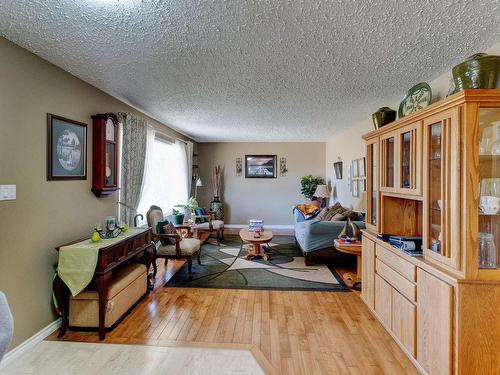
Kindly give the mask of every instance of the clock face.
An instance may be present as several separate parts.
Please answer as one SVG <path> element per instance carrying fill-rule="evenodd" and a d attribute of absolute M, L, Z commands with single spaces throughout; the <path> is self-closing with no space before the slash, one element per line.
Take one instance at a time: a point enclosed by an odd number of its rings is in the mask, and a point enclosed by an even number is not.
<path fill-rule="evenodd" d="M 415 112 L 425 107 L 430 104 L 432 97 L 431 89 L 429 85 L 425 83 L 420 83 L 412 87 L 408 92 L 402 101 L 399 108 L 399 117 L 401 118 L 407 115 Z"/>
<path fill-rule="evenodd" d="M 115 127 L 113 121 L 110 119 L 108 119 L 106 123 L 106 141 L 115 141 Z"/>

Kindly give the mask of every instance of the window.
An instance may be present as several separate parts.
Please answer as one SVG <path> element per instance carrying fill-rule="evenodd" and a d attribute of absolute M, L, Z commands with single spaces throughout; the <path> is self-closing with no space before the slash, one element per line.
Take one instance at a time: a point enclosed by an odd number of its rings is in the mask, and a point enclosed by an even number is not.
<path fill-rule="evenodd" d="M 179 141 L 172 143 L 163 139 L 151 132 L 151 136 L 155 139 L 149 143 L 144 182 L 141 198 L 137 212 L 144 216 L 144 220 L 138 223 L 140 225 L 146 224 L 146 213 L 152 205 L 160 206 L 165 216 L 171 214 L 173 207 L 178 204 L 186 204 L 188 197 L 188 177 L 187 158 L 185 144 Z"/>

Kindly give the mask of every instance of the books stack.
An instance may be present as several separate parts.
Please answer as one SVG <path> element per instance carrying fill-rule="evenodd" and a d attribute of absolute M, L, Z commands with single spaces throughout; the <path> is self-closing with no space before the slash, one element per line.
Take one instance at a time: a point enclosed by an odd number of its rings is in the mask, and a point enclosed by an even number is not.
<path fill-rule="evenodd" d="M 408 237 L 394 236 L 390 236 L 388 240 L 391 245 L 396 248 L 402 251 L 411 256 L 419 256 L 423 255 L 422 246 L 422 237 Z"/>
<path fill-rule="evenodd" d="M 249 230 L 250 232 L 254 232 L 257 228 L 258 229 L 261 231 L 263 231 L 263 220 L 259 219 L 252 219 L 250 220 L 249 221 Z"/>

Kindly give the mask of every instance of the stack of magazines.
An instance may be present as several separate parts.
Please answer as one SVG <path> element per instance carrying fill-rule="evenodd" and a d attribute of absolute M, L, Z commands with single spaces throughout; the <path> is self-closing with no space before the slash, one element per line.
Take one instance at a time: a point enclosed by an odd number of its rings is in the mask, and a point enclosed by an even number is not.
<path fill-rule="evenodd" d="M 253 219 L 249 220 L 249 230 L 250 232 L 254 232 L 257 229 L 261 231 L 263 231 L 263 220 L 259 219 Z"/>
<path fill-rule="evenodd" d="M 423 255 L 422 248 L 422 237 L 415 237 L 393 236 L 389 236 L 388 241 L 392 246 L 412 256 L 419 256 Z"/>

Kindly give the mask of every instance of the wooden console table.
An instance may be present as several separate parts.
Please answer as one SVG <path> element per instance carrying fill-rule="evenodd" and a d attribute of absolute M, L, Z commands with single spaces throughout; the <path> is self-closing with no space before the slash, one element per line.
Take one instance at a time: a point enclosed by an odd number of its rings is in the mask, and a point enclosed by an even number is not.
<path fill-rule="evenodd" d="M 143 230 L 134 235 L 125 238 L 121 241 L 105 247 L 99 248 L 97 264 L 92 281 L 95 282 L 97 291 L 99 298 L 99 340 L 105 339 L 105 316 L 108 299 L 109 283 L 113 270 L 132 260 L 138 255 L 144 251 L 144 254 L 139 261 L 145 265 L 149 269 L 154 259 L 156 249 L 152 237 L 152 231 L 150 227 Z M 53 289 L 56 300 L 61 309 L 62 321 L 61 327 L 58 336 L 59 339 L 64 336 L 68 326 L 69 300 L 70 291 L 62 279 L 57 274 L 53 282 Z M 78 240 L 55 248 L 58 252 L 63 246 L 67 246 L 82 241 Z"/>

